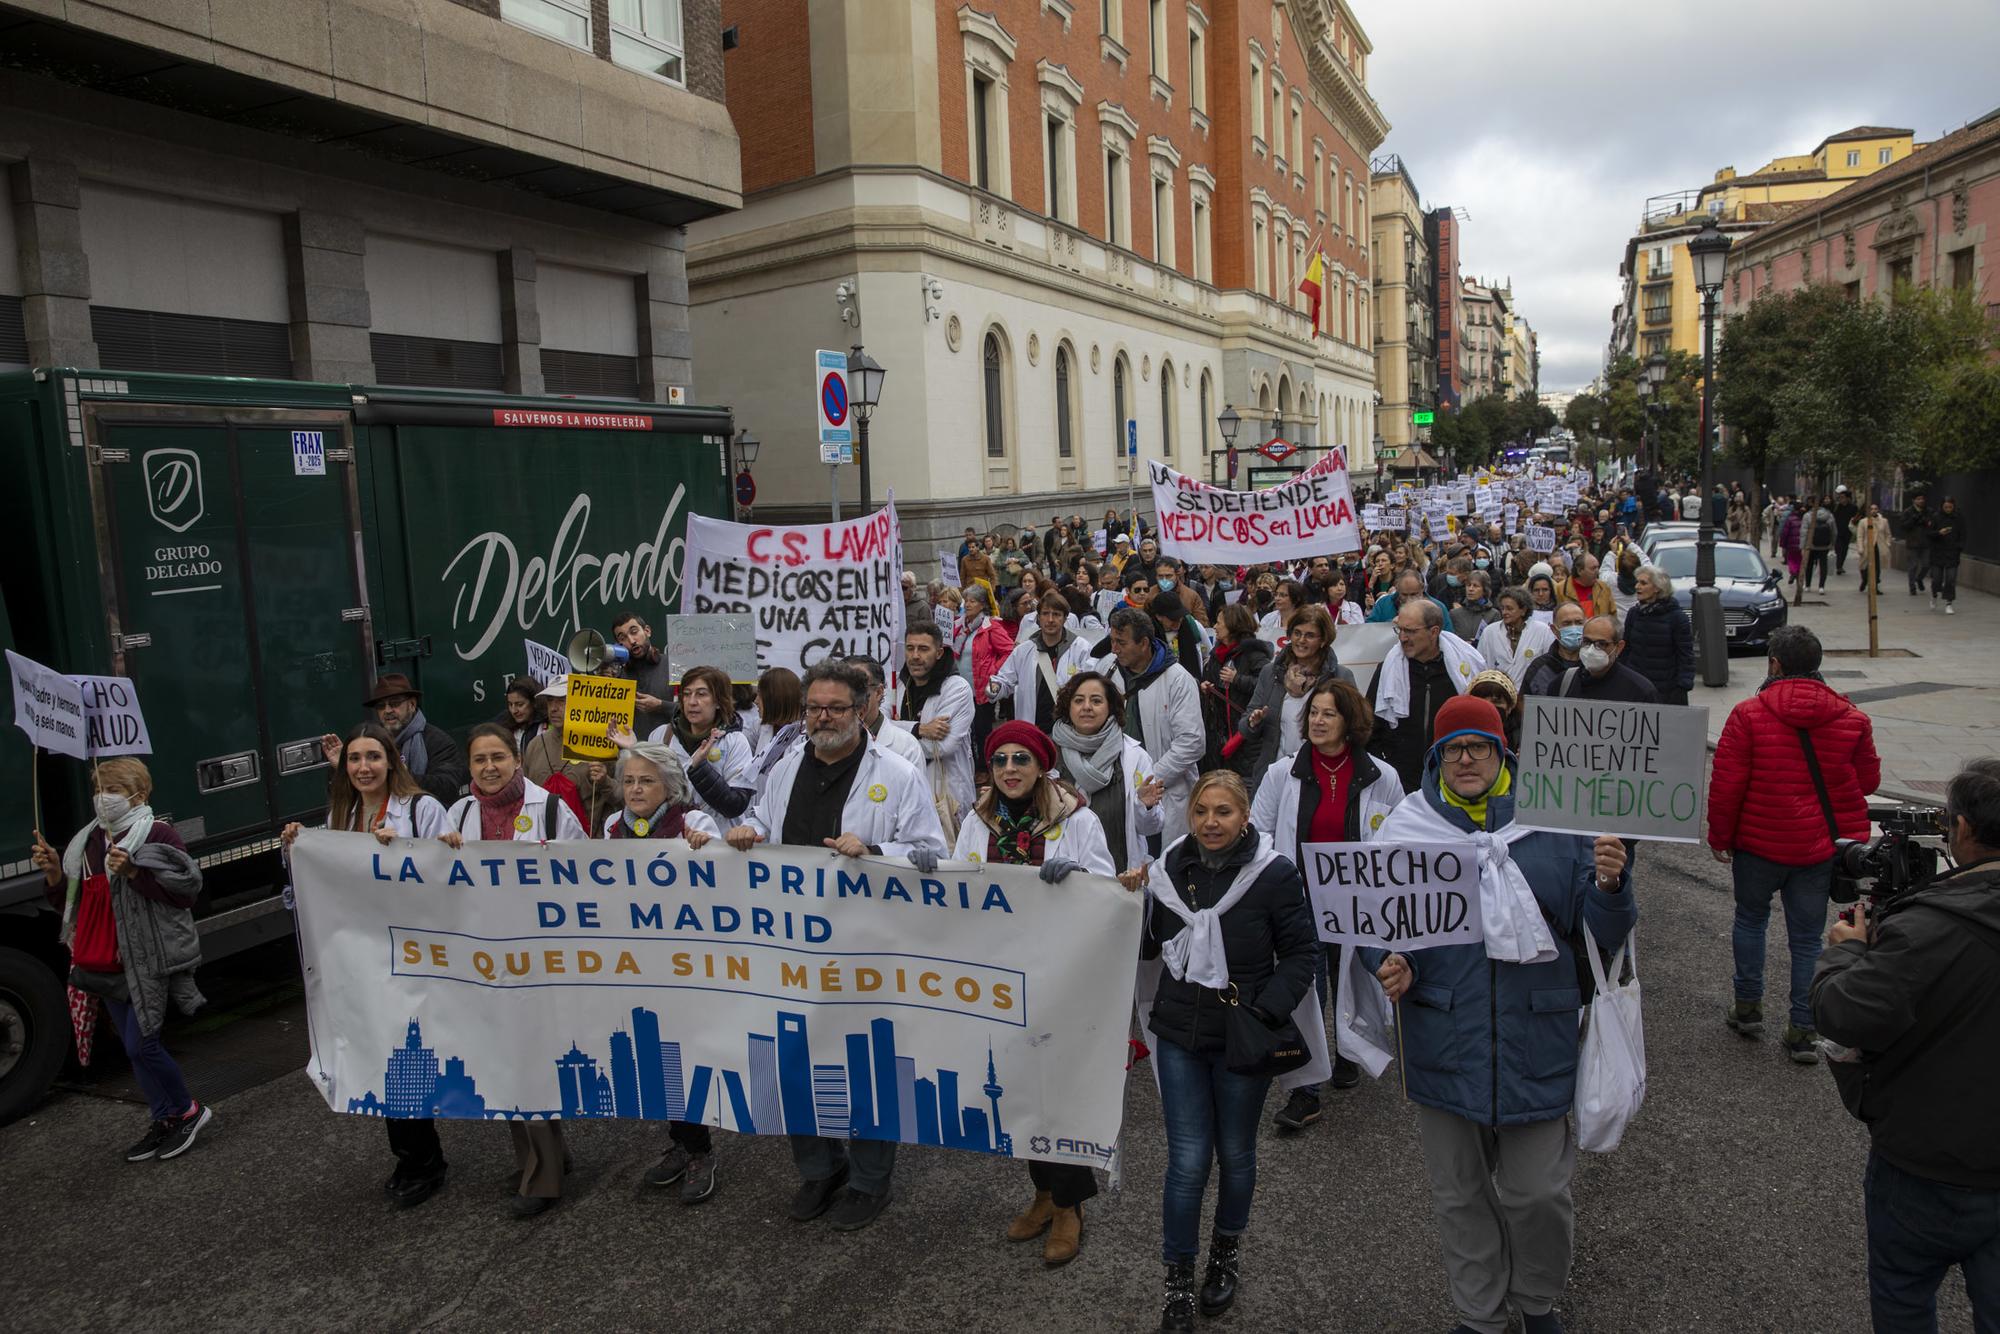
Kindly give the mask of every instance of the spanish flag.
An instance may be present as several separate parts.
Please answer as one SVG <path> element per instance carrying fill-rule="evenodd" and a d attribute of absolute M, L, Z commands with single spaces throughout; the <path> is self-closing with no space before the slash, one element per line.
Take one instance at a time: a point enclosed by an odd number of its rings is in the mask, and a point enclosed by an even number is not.
<path fill-rule="evenodd" d="M 1308 296 L 1311 304 L 1311 320 L 1315 333 L 1319 332 L 1324 272 L 1324 259 L 1322 254 L 1316 250 L 1298 287 L 1298 291 Z"/>

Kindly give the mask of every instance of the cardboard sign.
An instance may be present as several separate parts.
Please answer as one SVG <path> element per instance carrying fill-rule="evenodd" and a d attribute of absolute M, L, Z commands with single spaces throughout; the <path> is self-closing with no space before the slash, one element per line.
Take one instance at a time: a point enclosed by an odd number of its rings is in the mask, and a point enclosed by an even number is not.
<path fill-rule="evenodd" d="M 132 681 L 125 677 L 84 675 L 67 678 L 80 689 L 84 708 L 86 749 L 90 758 L 152 753 L 148 729 Z"/>
<path fill-rule="evenodd" d="M 946 586 L 954 588 L 960 587 L 957 550 L 956 546 L 939 546 L 937 550 L 941 579 Z"/>
<path fill-rule="evenodd" d="M 1549 553 L 1554 551 L 1556 544 L 1555 530 L 1551 527 L 1528 525 L 1525 530 L 1525 544 L 1528 550 L 1540 553 Z"/>
<path fill-rule="evenodd" d="M 1471 843 L 1350 842 L 1305 844 L 1305 876 L 1320 937 L 1324 942 L 1381 948 L 1401 952 L 1482 942 L 1478 849 Z"/>
<path fill-rule="evenodd" d="M 530 640 L 524 640 L 527 669 L 526 674 L 539 687 L 546 686 L 551 681 L 568 673 L 570 668 L 566 655 L 556 650 Z"/>
<path fill-rule="evenodd" d="M 12 685 L 14 720 L 36 747 L 82 759 L 87 758 L 84 705 L 81 689 L 66 677 L 9 649 L 5 653 Z"/>
<path fill-rule="evenodd" d="M 1238 491 L 1215 487 L 1154 461 L 1148 463 L 1150 483 L 1160 526 L 1160 550 L 1189 562 L 1237 565 L 1359 551 L 1361 546 L 1343 450 L 1334 448 L 1321 461 L 1284 484 L 1264 490 Z"/>
<path fill-rule="evenodd" d="M 1668 706 L 1602 702 L 1530 695 L 1524 699 L 1519 765 L 1514 788 L 1517 821 L 1526 828 L 1676 842 L 1701 842 L 1704 818 L 1707 708 L 1698 706 Z"/>
<path fill-rule="evenodd" d="M 569 677 L 563 724 L 563 751 L 566 759 L 612 761 L 618 757 L 618 747 L 610 739 L 610 733 L 615 729 L 632 730 L 638 682 L 631 680 L 572 673 Z"/>
<path fill-rule="evenodd" d="M 700 666 L 716 667 L 727 673 L 734 684 L 754 685 L 759 677 L 755 618 L 751 616 L 712 613 L 692 615 L 669 615 L 663 618 L 662 630 L 670 678 L 678 683 L 688 669 Z"/>

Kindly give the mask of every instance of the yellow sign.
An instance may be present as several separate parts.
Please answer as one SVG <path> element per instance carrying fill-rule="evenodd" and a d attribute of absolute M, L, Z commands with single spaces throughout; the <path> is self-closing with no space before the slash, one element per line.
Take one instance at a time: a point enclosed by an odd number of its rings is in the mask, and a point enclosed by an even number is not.
<path fill-rule="evenodd" d="M 563 726 L 563 751 L 566 759 L 610 761 L 620 752 L 609 736 L 614 727 L 630 731 L 633 725 L 637 684 L 635 680 L 576 674 L 569 675 Z"/>

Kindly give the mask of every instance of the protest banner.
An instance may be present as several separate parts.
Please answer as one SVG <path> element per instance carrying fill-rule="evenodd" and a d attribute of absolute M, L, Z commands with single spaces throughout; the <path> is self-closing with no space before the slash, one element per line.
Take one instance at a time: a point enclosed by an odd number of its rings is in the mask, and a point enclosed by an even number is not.
<path fill-rule="evenodd" d="M 67 678 L 80 689 L 84 711 L 86 752 L 92 758 L 151 753 L 150 737 L 133 682 L 127 677 L 78 675 Z"/>
<path fill-rule="evenodd" d="M 714 613 L 703 615 L 667 615 L 662 626 L 670 679 L 678 684 L 688 669 L 707 665 L 727 672 L 733 684 L 755 684 L 761 672 L 758 663 L 755 621 L 751 616 Z"/>
<path fill-rule="evenodd" d="M 545 686 L 551 681 L 568 673 L 570 668 L 566 655 L 556 650 L 530 640 L 524 640 L 527 675 L 538 687 Z"/>
<path fill-rule="evenodd" d="M 619 753 L 617 745 L 610 740 L 610 732 L 619 729 L 630 731 L 633 725 L 637 686 L 636 680 L 573 673 L 568 676 L 562 739 L 564 757 L 570 760 L 614 761 Z"/>
<path fill-rule="evenodd" d="M 726 613 L 754 618 L 759 669 L 784 667 L 798 673 L 822 659 L 862 654 L 874 657 L 893 673 L 901 668 L 904 625 L 900 528 L 893 499 L 876 513 L 833 524 L 782 526 L 741 524 L 690 514 L 682 573 L 681 614 Z"/>
<path fill-rule="evenodd" d="M 946 586 L 954 588 L 960 587 L 957 550 L 955 546 L 946 545 L 936 548 L 939 564 L 940 578 Z"/>
<path fill-rule="evenodd" d="M 1304 844 L 1305 875 L 1320 938 L 1325 942 L 1406 952 L 1442 946 L 1479 943 L 1483 938 L 1480 906 L 1478 850 L 1472 843 L 1341 842 Z"/>
<path fill-rule="evenodd" d="M 84 760 L 88 755 L 85 730 L 85 714 L 82 691 L 74 682 L 47 667 L 10 650 L 4 650 L 12 686 L 14 723 L 26 733 L 33 746 Z"/>
<path fill-rule="evenodd" d="M 1281 485 L 1263 490 L 1237 491 L 1215 487 L 1153 460 L 1147 464 L 1163 552 L 1189 562 L 1236 565 L 1358 551 L 1361 546 L 1343 450 L 1335 448 L 1318 463 Z"/>
<path fill-rule="evenodd" d="M 1382 505 L 1373 503 L 1362 506 L 1362 523 L 1364 527 L 1372 531 L 1379 530 L 1388 526 L 1387 513 Z"/>
<path fill-rule="evenodd" d="M 469 844 L 457 852 L 434 840 L 402 840 L 385 848 L 366 835 L 307 829 L 291 852 L 312 1048 L 308 1074 L 333 1111 L 364 1115 L 502 1120 L 677 1119 L 753 1134 L 798 1134 L 898 1142 L 1107 1167 L 1120 1131 L 1135 970 L 1102 965 L 1136 956 L 1142 903 L 1111 880 L 1080 873 L 1050 887 L 1033 867 L 961 866 L 922 876 L 902 860 L 846 859 L 816 848 L 770 847 L 739 854 L 718 840 L 696 853 L 680 842 Z"/>
<path fill-rule="evenodd" d="M 1676 842 L 1701 842 L 1705 801 L 1707 708 L 1599 702 L 1569 698 L 1530 696 L 1524 698 L 1519 765 L 1514 786 L 1517 822 L 1526 828 Z"/>
<path fill-rule="evenodd" d="M 1528 550 L 1541 553 L 1553 552 L 1556 545 L 1555 532 L 1552 527 L 1528 525 L 1525 530 L 1525 545 Z"/>

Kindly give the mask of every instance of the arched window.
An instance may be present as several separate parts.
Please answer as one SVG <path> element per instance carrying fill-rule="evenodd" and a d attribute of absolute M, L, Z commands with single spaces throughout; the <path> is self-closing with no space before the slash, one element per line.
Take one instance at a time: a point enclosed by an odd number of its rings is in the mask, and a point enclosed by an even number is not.
<path fill-rule="evenodd" d="M 989 331 L 984 338 L 983 351 L 984 422 L 987 458 L 1004 458 L 1006 453 L 1006 441 L 1003 399 L 1003 365 L 1001 345 L 997 332 Z"/>
<path fill-rule="evenodd" d="M 1260 420 L 1254 424 L 1255 429 L 1261 430 L 1264 422 L 1268 420 L 1271 403 L 1271 394 L 1268 382 L 1259 385 L 1257 397 L 1257 405 Z"/>
<path fill-rule="evenodd" d="M 1163 359 L 1160 369 L 1159 385 L 1160 389 L 1161 451 L 1163 459 L 1171 463 L 1175 458 L 1177 435 L 1175 418 L 1174 369 L 1172 363 Z"/>
<path fill-rule="evenodd" d="M 1278 419 L 1277 434 L 1283 434 L 1283 418 L 1289 409 L 1291 397 L 1291 386 L 1288 374 L 1279 379 L 1273 415 Z M 1265 428 L 1268 424 L 1260 422 L 1260 428 Z"/>
<path fill-rule="evenodd" d="M 1113 392 L 1114 422 L 1113 427 L 1114 457 L 1122 460 L 1125 455 L 1126 422 L 1128 417 L 1127 380 L 1128 368 L 1124 354 L 1120 353 L 1114 357 Z"/>
<path fill-rule="evenodd" d="M 1212 411 L 1212 382 L 1208 371 L 1204 369 L 1200 378 L 1198 403 L 1199 411 L 1199 421 L 1198 428 L 1201 452 L 1206 455 L 1212 448 L 1210 431 L 1215 415 Z"/>
<path fill-rule="evenodd" d="M 1071 374 L 1071 362 L 1068 350 L 1065 346 L 1058 346 L 1055 361 L 1055 390 L 1059 457 L 1066 459 L 1074 457 Z"/>
<path fill-rule="evenodd" d="M 1300 443 L 1304 444 L 1311 443 L 1311 399 L 1309 387 L 1301 386 L 1298 394 L 1297 409 L 1300 422 L 1299 431 Z"/>

